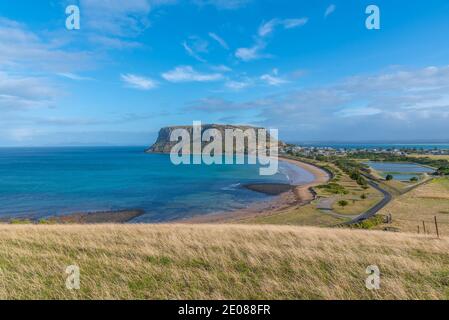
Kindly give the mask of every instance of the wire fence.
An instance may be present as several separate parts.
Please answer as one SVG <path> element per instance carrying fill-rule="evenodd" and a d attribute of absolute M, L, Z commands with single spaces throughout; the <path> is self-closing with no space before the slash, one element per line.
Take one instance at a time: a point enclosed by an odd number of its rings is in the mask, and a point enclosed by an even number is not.
<path fill-rule="evenodd" d="M 441 221 L 436 215 L 431 219 L 409 219 L 393 218 L 393 214 L 389 214 L 385 217 L 387 217 L 387 223 L 392 223 L 393 221 L 397 221 L 411 223 L 416 223 L 416 229 L 418 234 L 422 234 L 427 235 L 435 234 L 439 238 L 441 234 L 439 226 L 444 225 L 449 225 L 449 221 Z"/>

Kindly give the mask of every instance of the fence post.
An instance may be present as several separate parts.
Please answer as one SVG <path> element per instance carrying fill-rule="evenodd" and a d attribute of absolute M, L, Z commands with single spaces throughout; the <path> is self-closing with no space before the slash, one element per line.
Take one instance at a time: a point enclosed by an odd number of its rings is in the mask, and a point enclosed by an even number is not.
<path fill-rule="evenodd" d="M 420 233 L 420 226 L 418 224 L 417 229 L 419 235 Z"/>
<path fill-rule="evenodd" d="M 426 231 L 425 221 L 422 221 L 423 225 L 423 233 L 426 234 L 427 234 Z"/>
<path fill-rule="evenodd" d="M 439 232 L 437 218 L 438 217 L 434 216 L 435 225 L 437 237 L 439 238 Z"/>

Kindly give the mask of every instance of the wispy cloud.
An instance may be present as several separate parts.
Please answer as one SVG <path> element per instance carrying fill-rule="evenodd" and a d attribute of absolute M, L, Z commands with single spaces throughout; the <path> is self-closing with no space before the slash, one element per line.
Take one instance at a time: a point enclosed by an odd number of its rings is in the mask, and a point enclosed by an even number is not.
<path fill-rule="evenodd" d="M 278 76 L 278 69 L 274 69 L 272 73 L 270 74 L 265 74 L 260 77 L 261 80 L 267 84 L 271 86 L 279 86 L 288 82 L 288 81 Z"/>
<path fill-rule="evenodd" d="M 209 34 L 210 37 L 220 44 L 220 46 L 227 50 L 229 50 L 229 47 L 225 40 L 216 34 L 211 32 Z"/>
<path fill-rule="evenodd" d="M 377 115 L 382 113 L 382 110 L 374 108 L 368 107 L 359 107 L 355 108 L 350 108 L 339 111 L 334 114 L 338 116 L 344 118 L 351 117 L 357 117 L 370 116 Z"/>
<path fill-rule="evenodd" d="M 151 10 L 151 2 L 146 0 L 130 0 L 121 2 L 105 0 L 80 0 L 80 8 L 83 15 L 84 26 L 91 30 L 96 30 L 104 34 L 104 33 L 117 36 L 130 36 L 138 34 L 151 25 L 148 16 Z"/>
<path fill-rule="evenodd" d="M 244 7 L 252 1 L 253 0 L 193 0 L 193 4 L 194 3 L 199 6 L 205 6 L 210 5 L 216 7 L 217 9 L 232 10 L 238 9 Z"/>
<path fill-rule="evenodd" d="M 336 8 L 336 5 L 332 4 L 329 6 L 328 6 L 325 12 L 324 17 L 326 18 L 335 12 Z"/>
<path fill-rule="evenodd" d="M 236 109 L 254 113 L 254 118 L 261 119 L 257 125 L 281 127 L 285 134 L 294 134 L 295 139 L 354 139 L 354 132 L 357 132 L 357 139 L 393 139 L 407 136 L 411 139 L 431 137 L 438 138 L 447 138 L 447 124 L 449 120 L 449 65 L 411 70 L 399 70 L 371 75 L 355 76 L 343 79 L 331 85 L 290 91 L 242 102 L 227 101 L 212 97 L 194 103 L 190 106 L 197 111 L 225 114 L 234 114 Z"/>
<path fill-rule="evenodd" d="M 245 62 L 259 59 L 271 57 L 271 55 L 261 53 L 265 48 L 267 44 L 266 38 L 273 33 L 276 27 L 281 26 L 285 29 L 290 29 L 303 26 L 308 23 L 308 18 L 290 19 L 280 19 L 276 18 L 264 23 L 259 27 L 258 32 L 256 37 L 255 35 L 255 44 L 250 47 L 242 47 L 237 49 L 235 55 L 237 58 Z"/>
<path fill-rule="evenodd" d="M 182 45 L 187 53 L 188 55 L 197 60 L 204 63 L 207 62 L 206 60 L 202 58 L 199 54 L 199 52 L 207 52 L 207 43 L 202 45 L 205 47 L 196 47 L 194 48 L 189 45 L 185 40 L 182 44 Z"/>
<path fill-rule="evenodd" d="M 239 59 L 246 62 L 249 61 L 260 59 L 265 57 L 269 57 L 269 55 L 265 54 L 262 53 L 262 50 L 266 47 L 265 43 L 259 40 L 254 46 L 247 48 L 238 48 L 236 51 L 235 56 Z"/>
<path fill-rule="evenodd" d="M 100 0 L 79 0 L 80 7 L 82 14 L 82 27 L 83 31 L 90 35 L 89 40 L 93 43 L 109 49 L 116 49 L 135 48 L 141 46 L 138 42 L 130 40 L 139 36 L 147 29 L 151 26 L 150 14 L 159 7 L 176 3 L 176 0 L 132 0 L 122 1 Z"/>
<path fill-rule="evenodd" d="M 153 80 L 150 78 L 132 74 L 122 74 L 121 77 L 122 80 L 128 87 L 141 90 L 145 90 L 145 91 L 153 89 L 157 87 L 157 82 Z"/>
<path fill-rule="evenodd" d="M 231 72 L 232 70 L 231 68 L 225 65 L 212 65 L 214 66 L 210 66 L 211 70 L 212 70 L 222 73 Z"/>
<path fill-rule="evenodd" d="M 15 75 L 11 75 L 0 71 L 0 107 L 4 108 L 13 109 L 48 107 L 54 106 L 56 99 L 61 95 L 59 90 L 54 86 L 52 86 L 46 78 Z"/>
<path fill-rule="evenodd" d="M 176 83 L 183 82 L 209 82 L 221 80 L 223 79 L 223 75 L 220 73 L 201 73 L 196 71 L 193 67 L 189 66 L 179 66 L 174 69 L 170 71 L 163 73 L 162 76 L 167 81 Z"/>
<path fill-rule="evenodd" d="M 288 19 L 280 19 L 276 18 L 264 23 L 259 27 L 258 34 L 261 37 L 265 37 L 273 33 L 274 29 L 278 26 L 283 26 L 285 30 L 286 29 L 290 29 L 303 26 L 308 23 L 308 18 Z"/>
<path fill-rule="evenodd" d="M 240 91 L 244 89 L 248 88 L 254 85 L 254 81 L 251 79 L 247 77 L 245 77 L 245 78 L 237 80 L 229 80 L 225 83 L 225 87 L 231 90 L 236 91 Z"/>
<path fill-rule="evenodd" d="M 88 38 L 90 42 L 96 45 L 100 45 L 109 49 L 117 49 L 121 50 L 126 49 L 134 49 L 143 47 L 143 44 L 139 42 L 130 40 L 121 39 L 116 37 L 106 36 L 95 34 L 96 35 L 92 35 Z"/>
<path fill-rule="evenodd" d="M 94 80 L 93 78 L 81 76 L 77 74 L 66 72 L 68 73 L 59 73 L 57 74 L 58 76 L 66 78 L 71 80 L 80 81 L 89 81 Z"/>
<path fill-rule="evenodd" d="M 71 72 L 92 66 L 94 58 L 91 53 L 79 50 L 66 50 L 64 47 L 65 42 L 54 38 L 48 39 L 39 35 L 31 30 L 25 25 L 8 19 L 0 18 L 0 68 L 4 70 L 11 70 L 15 72 L 22 71 L 30 72 L 34 71 Z"/>

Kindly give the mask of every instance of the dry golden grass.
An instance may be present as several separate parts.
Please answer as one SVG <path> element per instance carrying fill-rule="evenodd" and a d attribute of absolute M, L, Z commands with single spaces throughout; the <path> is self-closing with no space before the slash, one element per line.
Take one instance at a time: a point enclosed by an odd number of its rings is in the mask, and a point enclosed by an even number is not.
<path fill-rule="evenodd" d="M 434 160 L 449 160 L 449 155 L 426 155 L 412 154 L 408 156 L 419 158 L 426 158 L 424 157 L 430 158 Z"/>
<path fill-rule="evenodd" d="M 309 204 L 302 206 L 292 206 L 292 207 L 274 212 L 268 215 L 258 215 L 258 216 L 241 219 L 234 221 L 230 221 L 230 223 L 246 224 L 277 225 L 307 226 L 332 227 L 348 221 L 349 219 L 345 219 L 333 216 L 322 212 L 316 208 L 317 200 Z"/>
<path fill-rule="evenodd" d="M 64 226 L 0 225 L 0 298 L 55 299 L 282 299 L 447 299 L 449 295 L 449 238 L 439 239 L 415 235 L 352 230 L 281 226 L 201 225 L 132 225 Z M 81 268 L 81 289 L 73 292 L 65 289 L 65 267 L 74 264 Z M 365 289 L 365 269 L 370 265 L 378 265 L 381 271 L 381 288 L 378 292 Z"/>
<path fill-rule="evenodd" d="M 449 236 L 449 178 L 438 178 L 421 186 L 395 199 L 385 208 L 379 213 L 383 214 L 387 214 L 391 213 L 393 217 L 393 222 L 392 227 L 396 227 L 405 232 L 418 232 L 418 225 L 420 228 L 420 232 L 423 232 L 422 220 L 426 225 L 426 231 L 435 234 L 434 217 L 436 216 L 439 223 L 439 230 L 441 234 Z"/>

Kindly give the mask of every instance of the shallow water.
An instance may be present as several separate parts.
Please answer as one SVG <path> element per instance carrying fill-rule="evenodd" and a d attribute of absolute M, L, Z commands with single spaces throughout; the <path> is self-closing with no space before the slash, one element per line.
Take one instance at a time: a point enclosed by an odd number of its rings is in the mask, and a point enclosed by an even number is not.
<path fill-rule="evenodd" d="M 107 147 L 103 148 L 0 148 L 0 217 L 29 216 L 34 218 L 78 212 L 132 209 L 143 209 L 146 213 L 138 221 L 151 222 L 167 221 L 220 211 L 227 211 L 244 208 L 257 201 L 269 199 L 266 195 L 253 192 L 241 187 L 247 183 L 274 182 L 300 184 L 312 181 L 313 177 L 309 172 L 288 163 L 281 162 L 278 175 L 268 177 L 259 176 L 259 167 L 252 165 L 231 165 L 209 166 L 204 165 L 178 166 L 172 165 L 168 155 L 152 154 L 144 154 L 144 147 Z"/>
<path fill-rule="evenodd" d="M 385 177 L 390 174 L 396 179 L 394 180 L 407 181 L 414 177 L 418 178 L 422 174 L 426 173 L 431 174 L 436 170 L 417 164 L 411 163 L 405 163 L 383 162 L 367 162 L 367 165 L 380 172 L 383 177 Z"/>

